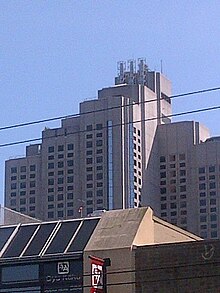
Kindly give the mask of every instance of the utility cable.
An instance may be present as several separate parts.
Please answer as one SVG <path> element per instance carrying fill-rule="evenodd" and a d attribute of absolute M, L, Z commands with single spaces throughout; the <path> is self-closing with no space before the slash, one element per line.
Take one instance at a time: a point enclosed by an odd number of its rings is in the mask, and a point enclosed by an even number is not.
<path fill-rule="evenodd" d="M 216 106 L 194 110 L 177 113 L 172 114 L 168 115 L 165 117 L 159 116 L 161 117 L 155 117 L 128 122 L 118 124 L 114 124 L 110 126 L 103 126 L 102 129 L 108 128 L 112 128 L 116 127 L 123 126 L 130 124 L 134 124 L 142 122 L 147 122 L 159 119 L 166 118 L 176 117 L 181 116 L 198 113 L 216 110 L 218 110 L 220 109 L 220 105 L 219 105 L 217 106 Z M 16 145 L 34 142 L 43 140 L 41 136 L 40 138 L 36 138 L 18 141 L 1 144 L 0 143 L 0 148 Z M 53 136 L 46 137 L 43 139 L 48 139 L 58 137 L 65 136 L 82 133 L 88 132 L 88 130 L 80 130 L 78 131 L 70 132 L 66 134 L 53 135 Z M 91 131 L 95 130 L 97 129 L 93 129 Z"/>
<path fill-rule="evenodd" d="M 50 118 L 46 118 L 44 119 L 27 122 L 20 123 L 6 126 L 0 127 L 0 131 L 12 129 L 22 127 L 49 122 L 70 118 L 96 113 L 113 110 L 121 108 L 129 107 L 134 105 L 134 102 L 124 105 L 114 106 L 107 108 L 95 110 L 79 113 L 71 114 L 62 116 L 58 116 Z M 213 88 L 205 89 L 201 90 L 184 93 L 180 94 L 174 95 L 167 97 L 169 99 L 173 99 L 192 95 L 205 93 L 220 90 L 220 87 L 215 87 Z M 137 102 L 137 104 L 144 104 L 152 102 L 155 102 L 159 100 L 164 100 L 164 98 L 159 98 L 161 99 L 152 99 L 150 100 Z"/>

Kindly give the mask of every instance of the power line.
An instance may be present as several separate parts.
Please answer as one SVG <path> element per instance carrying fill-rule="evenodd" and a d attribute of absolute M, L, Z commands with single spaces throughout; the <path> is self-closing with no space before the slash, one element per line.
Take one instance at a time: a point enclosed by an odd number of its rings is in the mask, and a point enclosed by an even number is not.
<path fill-rule="evenodd" d="M 85 115 L 102 112 L 132 106 L 135 104 L 133 102 L 126 105 L 113 106 L 109 108 L 107 108 L 96 110 L 89 111 L 81 113 L 76 113 L 67 115 L 59 116 L 48 118 L 26 122 L 11 125 L 0 127 L 0 131 L 12 129 L 22 127 L 29 126 L 42 123 L 55 121 L 70 118 L 72 118 Z M 192 95 L 205 93 L 220 90 L 220 87 L 215 87 L 213 88 L 205 89 L 201 90 L 184 93 L 180 94 L 174 95 L 167 97 L 169 99 L 173 99 Z M 165 100 L 162 98 L 158 99 L 152 99 L 145 101 L 141 101 L 137 103 L 139 104 L 145 104 L 158 101 L 159 100 Z"/>
<path fill-rule="evenodd" d="M 198 113 L 205 112 L 209 111 L 216 110 L 220 109 L 220 105 L 216 106 L 205 108 L 188 111 L 177 113 L 171 114 L 166 116 L 166 118 L 176 117 L 181 116 Z M 36 138 L 24 140 L 13 142 L 6 143 L 4 144 L 0 144 L 0 148 L 16 145 L 34 142 L 43 140 L 41 136 L 40 138 Z M 78 130 L 80 131 L 70 132 L 66 134 L 53 135 L 53 136 L 46 137 L 43 139 L 48 139 L 56 137 L 66 136 L 75 134 L 89 132 L 86 130 Z M 159 117 L 155 117 L 144 119 L 133 121 L 132 124 L 134 124 L 142 122 L 147 122 L 155 120 L 165 118 L 161 116 Z M 132 122 L 124 122 L 126 123 L 114 124 L 110 127 L 112 128 L 127 125 L 131 123 Z M 110 126 L 105 126 L 101 128 L 103 129 L 107 128 Z M 91 129 L 94 130 L 96 129 Z"/>

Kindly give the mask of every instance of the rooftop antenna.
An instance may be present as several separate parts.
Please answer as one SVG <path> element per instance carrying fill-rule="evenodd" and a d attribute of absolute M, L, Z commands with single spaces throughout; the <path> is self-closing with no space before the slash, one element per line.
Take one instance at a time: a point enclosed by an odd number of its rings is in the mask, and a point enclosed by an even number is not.
<path fill-rule="evenodd" d="M 163 72 L 163 62 L 161 58 L 160 63 L 160 71 L 162 75 Z"/>

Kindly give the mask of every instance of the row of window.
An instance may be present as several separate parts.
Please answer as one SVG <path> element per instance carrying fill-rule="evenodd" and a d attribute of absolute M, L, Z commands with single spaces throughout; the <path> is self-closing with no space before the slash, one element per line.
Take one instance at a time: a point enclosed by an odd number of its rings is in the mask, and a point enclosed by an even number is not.
<path fill-rule="evenodd" d="M 19 179 L 20 177 L 20 180 L 24 180 L 28 178 L 27 177 L 26 174 L 22 174 L 24 175 L 20 175 Z M 12 177 L 11 175 L 11 181 L 13 181 L 18 180 L 18 179 L 17 175 L 13 175 Z M 35 173 L 31 173 L 29 176 L 30 179 L 34 179 L 36 176 L 36 174 Z"/>
<path fill-rule="evenodd" d="M 170 209 L 176 209 L 178 205 L 178 203 L 176 202 L 171 202 L 169 205 L 170 205 Z M 179 207 L 182 208 L 186 208 L 187 206 L 187 205 L 186 201 L 182 201 L 179 203 Z M 162 203 L 161 206 L 161 210 L 166 210 L 168 207 L 168 204 L 166 203 Z"/>
<path fill-rule="evenodd" d="M 20 170 L 20 173 L 24 173 L 27 172 L 27 167 L 25 166 L 21 166 L 20 169 L 17 167 L 11 167 L 11 174 L 15 174 L 19 172 L 17 171 Z M 29 171 L 31 172 L 35 172 L 36 170 L 36 165 L 30 165 L 29 167 Z"/>
<path fill-rule="evenodd" d="M 64 184 L 65 179 L 64 177 L 61 177 L 57 178 L 57 184 Z M 69 176 L 66 178 L 66 182 L 68 183 L 72 183 L 74 182 L 74 178 L 73 176 Z M 54 185 L 55 183 L 55 179 L 53 178 L 49 178 L 48 181 L 48 185 Z"/>
<path fill-rule="evenodd" d="M 27 183 L 25 182 L 21 182 L 19 185 L 20 189 L 24 189 L 27 188 Z M 11 190 L 14 190 L 18 188 L 18 184 L 16 182 L 12 182 L 14 183 L 11 183 Z M 36 186 L 36 182 L 34 181 L 30 181 L 29 183 L 29 187 L 32 188 L 34 188 Z"/>
<path fill-rule="evenodd" d="M 59 202 L 60 201 L 64 200 L 65 197 L 64 194 L 58 194 L 55 196 L 54 194 L 50 194 L 49 196 L 48 194 L 48 202 L 52 202 L 55 201 L 56 198 Z M 75 195 L 71 192 L 69 193 L 67 193 L 66 196 L 67 200 L 73 200 L 74 196 Z"/>
<path fill-rule="evenodd" d="M 206 167 L 199 167 L 198 169 L 198 173 L 200 174 L 202 174 L 206 173 L 207 170 L 209 173 L 213 173 L 217 171 L 217 167 L 213 165 L 212 165 L 208 167 L 208 171 Z M 219 167 L 219 172 L 220 170 L 220 165 Z"/>
<path fill-rule="evenodd" d="M 176 172 L 178 171 L 172 170 L 174 171 L 170 171 L 169 174 L 170 177 L 176 177 L 178 173 Z M 162 178 L 166 178 L 167 177 L 167 173 L 169 172 L 163 171 L 165 172 L 160 172 L 160 176 L 161 180 Z M 186 176 L 186 170 L 179 170 L 179 176 Z"/>
<path fill-rule="evenodd" d="M 19 202 L 21 206 L 22 205 L 26 205 L 27 203 L 27 202 L 26 198 L 21 198 Z M 11 206 L 15 206 L 17 203 L 16 199 L 11 199 L 10 204 Z M 35 199 L 36 198 L 33 197 L 29 198 L 29 204 L 35 204 Z"/>
<path fill-rule="evenodd" d="M 61 161 L 57 162 L 57 167 L 60 168 L 64 168 L 64 161 Z M 67 165 L 68 167 L 72 167 L 74 165 L 74 161 L 72 160 L 67 160 Z M 54 162 L 50 162 L 49 164 L 48 162 L 48 169 L 53 169 L 55 168 L 55 164 Z"/>
<path fill-rule="evenodd" d="M 49 211 L 48 214 L 48 219 L 52 219 L 55 218 L 55 212 L 53 211 Z M 57 212 L 57 217 L 59 218 L 63 218 L 64 216 L 64 211 L 62 210 L 58 211 Z M 68 210 L 67 211 L 67 215 L 68 217 L 72 217 L 74 214 L 74 210 L 72 209 Z"/>
<path fill-rule="evenodd" d="M 55 152 L 55 146 L 49 146 L 48 149 L 48 153 L 52 153 Z M 74 145 L 72 144 L 67 144 L 67 149 L 68 151 L 72 151 L 74 149 Z M 64 151 L 64 145 L 58 145 L 57 147 L 57 151 L 60 152 Z"/>
<path fill-rule="evenodd" d="M 183 153 L 178 155 L 173 154 L 169 155 L 169 162 L 173 162 L 177 160 L 184 161 L 186 158 L 185 154 Z M 164 163 L 168 160 L 167 159 L 165 156 L 160 156 L 160 163 Z"/>
<path fill-rule="evenodd" d="M 53 155 L 49 155 L 48 158 L 48 160 L 54 160 L 55 158 L 55 156 Z M 57 157 L 59 159 L 63 159 L 64 158 L 64 154 L 58 154 Z M 74 153 L 70 152 L 72 153 L 68 153 L 67 156 L 67 158 L 70 158 L 74 156 Z"/>
<path fill-rule="evenodd" d="M 19 192 L 20 197 L 21 196 L 26 196 L 27 195 L 26 190 L 23 190 Z M 18 194 L 16 191 L 12 191 L 14 192 L 11 192 L 10 196 L 12 197 L 16 197 Z M 30 196 L 35 194 L 37 192 L 34 190 L 30 190 L 29 193 Z"/>

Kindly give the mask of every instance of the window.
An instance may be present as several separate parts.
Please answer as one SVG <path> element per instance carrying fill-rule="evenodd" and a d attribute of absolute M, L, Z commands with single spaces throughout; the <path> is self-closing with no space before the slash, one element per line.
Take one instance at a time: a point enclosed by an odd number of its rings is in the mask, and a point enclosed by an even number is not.
<path fill-rule="evenodd" d="M 73 207 L 73 202 L 68 202 L 67 205 L 67 207 Z"/>
<path fill-rule="evenodd" d="M 175 185 L 171 185 L 170 188 L 170 192 L 172 193 L 176 193 L 176 186 Z"/>
<path fill-rule="evenodd" d="M 73 172 L 74 174 L 73 169 L 68 169 L 67 172 L 67 174 L 73 174 Z"/>
<path fill-rule="evenodd" d="M 91 167 L 87 167 L 86 170 L 88 172 L 92 171 L 94 169 Z"/>
<path fill-rule="evenodd" d="M 36 171 L 36 165 L 30 165 L 30 171 L 32 172 Z"/>
<path fill-rule="evenodd" d="M 96 146 L 102 146 L 103 142 L 102 140 L 97 140 L 96 142 Z"/>
<path fill-rule="evenodd" d="M 185 192 L 186 190 L 186 185 L 182 185 L 184 186 L 180 186 L 180 192 Z"/>
<path fill-rule="evenodd" d="M 210 196 L 216 196 L 216 191 L 210 191 Z"/>
<path fill-rule="evenodd" d="M 93 200 L 87 200 L 86 204 L 88 205 L 92 205 L 93 204 Z"/>
<path fill-rule="evenodd" d="M 166 169 L 166 165 L 160 165 L 160 169 L 162 170 Z"/>
<path fill-rule="evenodd" d="M 160 193 L 162 194 L 166 194 L 166 188 L 164 187 L 162 188 L 160 188 Z"/>
<path fill-rule="evenodd" d="M 71 192 L 72 193 L 67 193 L 67 199 L 69 200 L 73 199 L 73 193 Z"/>
<path fill-rule="evenodd" d="M 96 130 L 101 130 L 103 126 L 101 123 L 100 124 L 96 124 Z"/>
<path fill-rule="evenodd" d="M 35 194 L 35 190 L 30 190 L 30 194 L 32 195 Z"/>
<path fill-rule="evenodd" d="M 103 157 L 101 156 L 97 156 L 96 161 L 96 163 L 102 163 L 103 161 Z"/>
<path fill-rule="evenodd" d="M 169 158 L 170 161 L 175 161 L 176 160 L 176 156 L 174 155 L 170 155 Z"/>
<path fill-rule="evenodd" d="M 58 159 L 63 159 L 64 158 L 64 154 L 58 154 Z"/>
<path fill-rule="evenodd" d="M 186 178 L 180 178 L 180 183 L 185 183 L 186 182 Z"/>
<path fill-rule="evenodd" d="M 74 211 L 71 209 L 72 210 L 67 210 L 67 216 L 73 216 L 74 215 Z"/>
<path fill-rule="evenodd" d="M 64 204 L 63 206 L 63 203 L 59 203 L 58 205 L 57 203 L 57 208 L 63 208 Z"/>
<path fill-rule="evenodd" d="M 103 182 L 97 182 L 97 187 L 103 187 Z"/>
<path fill-rule="evenodd" d="M 49 146 L 48 149 L 48 153 L 50 153 L 54 152 L 54 146 Z"/>
<path fill-rule="evenodd" d="M 103 204 L 103 199 L 98 199 L 97 202 L 97 204 Z"/>
<path fill-rule="evenodd" d="M 30 175 L 31 180 L 32 179 L 35 178 L 35 174 L 33 173 L 31 174 Z"/>
<path fill-rule="evenodd" d="M 16 192 L 11 192 L 10 196 L 11 194 L 11 197 L 16 197 Z"/>
<path fill-rule="evenodd" d="M 210 216 L 210 220 L 211 222 L 216 221 L 217 221 L 217 215 L 215 214 L 211 214 Z"/>
<path fill-rule="evenodd" d="M 52 178 L 48 179 L 48 185 L 54 185 L 54 180 L 55 179 Z"/>
<path fill-rule="evenodd" d="M 102 170 L 103 170 L 103 166 L 102 165 L 98 165 L 96 168 L 97 171 Z"/>
<path fill-rule="evenodd" d="M 180 170 L 180 176 L 186 176 L 186 170 Z"/>
<path fill-rule="evenodd" d="M 179 160 L 185 160 L 185 154 L 179 154 Z"/>
<path fill-rule="evenodd" d="M 54 176 L 54 172 L 48 172 L 48 176 Z"/>
<path fill-rule="evenodd" d="M 93 192 L 91 191 L 87 191 L 86 193 L 86 197 L 89 198 L 93 197 Z"/>
<path fill-rule="evenodd" d="M 60 178 L 58 178 L 57 183 L 59 184 L 63 184 L 64 182 L 64 178 L 62 177 Z"/>
<path fill-rule="evenodd" d="M 163 204 L 161 204 L 161 210 L 163 210 L 167 209 L 167 204 L 165 203 Z"/>
<path fill-rule="evenodd" d="M 53 169 L 54 167 L 54 163 L 48 163 L 48 169 Z"/>
<path fill-rule="evenodd" d="M 96 176 L 97 181 L 98 180 L 102 180 L 103 178 L 103 174 L 101 173 L 97 173 Z"/>
<path fill-rule="evenodd" d="M 172 209 L 176 209 L 177 207 L 176 203 L 170 203 L 170 208 Z"/>
<path fill-rule="evenodd" d="M 103 196 L 103 190 L 101 189 L 102 190 L 97 190 L 96 193 L 97 198 L 98 197 Z"/>
<path fill-rule="evenodd" d="M 12 167 L 11 170 L 11 174 L 17 173 L 17 167 Z"/>
<path fill-rule="evenodd" d="M 54 195 L 49 195 L 48 198 L 48 202 L 54 201 Z"/>
<path fill-rule="evenodd" d="M 199 174 L 204 174 L 205 172 L 205 167 L 200 167 L 199 170 Z"/>
<path fill-rule="evenodd" d="M 48 212 L 48 219 L 54 218 L 54 212 Z"/>
<path fill-rule="evenodd" d="M 215 189 L 216 187 L 216 183 L 214 182 L 210 182 L 209 185 L 210 190 L 211 189 Z"/>
<path fill-rule="evenodd" d="M 69 191 L 73 190 L 73 186 L 71 185 L 72 186 L 67 186 L 67 190 Z"/>
<path fill-rule="evenodd" d="M 161 172 L 160 174 L 160 178 L 166 178 L 166 172 Z"/>
<path fill-rule="evenodd" d="M 205 183 L 201 183 L 200 185 L 199 183 L 199 190 L 205 190 L 206 188 L 206 184 Z"/>
<path fill-rule="evenodd" d="M 216 199 L 215 198 L 211 198 L 210 201 L 210 205 L 216 205 Z"/>
<path fill-rule="evenodd" d="M 86 144 L 86 148 L 91 148 L 93 145 L 92 141 L 87 141 Z"/>
<path fill-rule="evenodd" d="M 20 201 L 21 206 L 22 205 L 26 204 L 26 199 L 25 198 L 21 198 Z"/>
<path fill-rule="evenodd" d="M 87 125 L 86 128 L 87 131 L 92 131 L 92 125 Z"/>
<path fill-rule="evenodd" d="M 20 186 L 21 189 L 26 188 L 26 182 L 22 182 L 21 181 Z"/>
<path fill-rule="evenodd" d="M 20 196 L 25 196 L 26 195 L 26 191 L 20 191 Z"/>
<path fill-rule="evenodd" d="M 54 155 L 50 155 L 49 157 L 48 155 L 48 160 L 54 160 Z"/>
<path fill-rule="evenodd" d="M 29 200 L 30 205 L 31 204 L 35 204 L 35 197 L 31 197 Z"/>
<path fill-rule="evenodd" d="M 17 188 L 17 184 L 15 183 L 11 183 L 11 188 L 12 190 Z"/>
<path fill-rule="evenodd" d="M 64 145 L 58 145 L 58 153 L 60 151 L 64 151 Z"/>
<path fill-rule="evenodd" d="M 181 203 L 180 201 L 180 208 L 186 208 L 186 204 L 187 206 L 186 201 L 182 201 Z"/>
<path fill-rule="evenodd" d="M 179 165 L 181 169 L 182 168 L 186 166 L 187 165 L 183 162 L 182 161 Z"/>
<path fill-rule="evenodd" d="M 92 158 L 87 158 L 86 160 L 86 164 L 92 164 L 93 160 Z"/>
<path fill-rule="evenodd" d="M 69 158 L 73 157 L 75 155 L 72 153 L 68 153 L 67 156 Z"/>
<path fill-rule="evenodd" d="M 215 166 L 209 166 L 209 170 L 210 174 L 211 172 L 215 172 Z"/>
<path fill-rule="evenodd" d="M 68 176 L 67 179 L 67 183 L 73 183 L 74 179 L 74 177 L 72 176 Z"/>
<path fill-rule="evenodd" d="M 54 192 L 54 188 L 48 188 L 48 193 Z"/>
<path fill-rule="evenodd" d="M 86 137 L 86 139 L 92 139 L 93 135 L 94 134 L 87 134 Z"/>
<path fill-rule="evenodd" d="M 88 188 L 93 188 L 93 184 L 91 183 L 89 183 L 85 186 Z"/>
<path fill-rule="evenodd" d="M 211 231 L 211 238 L 217 238 L 217 231 Z"/>
<path fill-rule="evenodd" d="M 74 146 L 73 144 L 68 144 L 67 147 L 68 150 L 73 150 Z"/>
<path fill-rule="evenodd" d="M 203 222 L 207 222 L 207 216 L 205 215 L 201 215 L 200 218 L 200 222 L 205 223 Z"/>
<path fill-rule="evenodd" d="M 26 172 L 26 166 L 21 166 L 20 168 L 20 172 Z"/>
<path fill-rule="evenodd" d="M 200 206 L 206 206 L 206 199 L 201 199 L 200 202 Z"/>
<path fill-rule="evenodd" d="M 16 199 L 11 199 L 10 202 L 11 207 L 12 206 L 16 206 Z"/>
<path fill-rule="evenodd" d="M 102 137 L 103 136 L 102 133 L 97 133 L 96 135 L 97 139 L 98 137 Z"/>
<path fill-rule="evenodd" d="M 59 162 L 58 163 L 58 168 L 63 168 L 64 167 L 64 163 L 65 162 L 61 161 Z"/>
<path fill-rule="evenodd" d="M 92 174 L 88 174 L 87 177 L 87 181 L 93 180 L 93 175 Z"/>
<path fill-rule="evenodd" d="M 59 200 L 57 201 L 62 201 L 63 199 L 63 194 L 58 194 L 57 199 Z"/>
<path fill-rule="evenodd" d="M 165 156 L 160 156 L 160 161 L 161 163 L 166 162 L 166 160 Z"/>
<path fill-rule="evenodd" d="M 35 181 L 30 181 L 30 188 L 34 188 L 36 184 L 35 185 Z"/>
<path fill-rule="evenodd" d="M 97 149 L 96 152 L 96 154 L 102 154 L 103 152 L 103 150 L 101 149 Z"/>
<path fill-rule="evenodd" d="M 93 151 L 91 150 L 87 150 L 86 153 L 86 155 L 92 155 L 93 153 Z"/>
<path fill-rule="evenodd" d="M 17 176 L 11 176 L 11 181 L 17 180 Z"/>
<path fill-rule="evenodd" d="M 176 171 L 170 171 L 170 177 L 176 177 Z"/>

